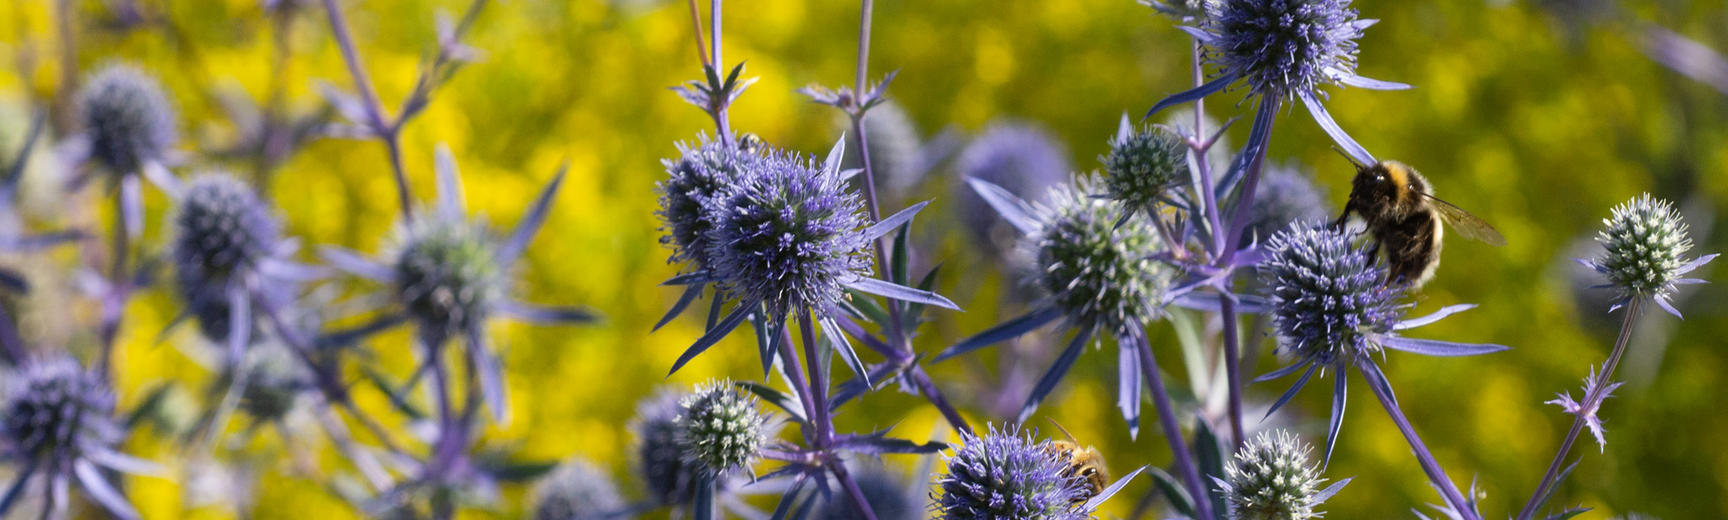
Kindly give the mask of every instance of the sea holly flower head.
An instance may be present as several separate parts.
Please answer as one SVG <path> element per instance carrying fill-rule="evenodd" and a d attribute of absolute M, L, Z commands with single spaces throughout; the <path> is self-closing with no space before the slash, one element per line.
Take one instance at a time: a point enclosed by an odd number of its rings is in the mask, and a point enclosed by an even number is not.
<path fill-rule="evenodd" d="M 1351 479 L 1344 479 L 1324 489 L 1318 487 L 1323 481 L 1310 458 L 1311 448 L 1293 435 L 1281 429 L 1272 434 L 1263 432 L 1242 446 L 1226 464 L 1224 478 L 1212 477 L 1223 492 L 1230 507 L 1228 516 L 1233 520 L 1306 520 L 1323 516 L 1315 508 L 1338 492 Z"/>
<path fill-rule="evenodd" d="M 1093 175 L 1081 175 L 1072 182 L 1052 188 L 1048 196 L 1049 204 L 1037 205 L 1038 230 L 1027 237 L 1026 244 L 1035 250 L 1040 269 L 1036 282 L 1067 315 L 1071 323 L 1090 326 L 1119 335 L 1128 334 L 1145 323 L 1163 317 L 1162 295 L 1174 275 L 1168 265 L 1153 258 L 1151 254 L 1159 244 L 1155 231 L 1145 215 L 1129 216 L 1122 206 L 1098 197 L 1100 181 Z"/>
<path fill-rule="evenodd" d="M 1302 372 L 1297 381 L 1267 410 L 1268 417 L 1302 389 L 1316 371 L 1329 368 L 1334 371 L 1332 412 L 1324 458 L 1329 460 L 1335 446 L 1345 407 L 1347 370 L 1357 368 L 1371 384 L 1390 394 L 1390 389 L 1373 356 L 1387 349 L 1444 357 L 1477 355 L 1503 351 L 1509 347 L 1491 344 L 1472 344 L 1401 337 L 1399 331 L 1420 327 L 1475 306 L 1468 304 L 1451 305 L 1423 317 L 1404 319 L 1406 290 L 1403 285 L 1388 285 L 1386 269 L 1371 261 L 1369 250 L 1355 246 L 1349 230 L 1319 222 L 1296 222 L 1270 239 L 1266 245 L 1264 256 L 1258 267 L 1266 291 L 1279 351 L 1294 360 L 1290 365 L 1256 378 L 1256 383 Z"/>
<path fill-rule="evenodd" d="M 768 441 L 767 418 L 760 410 L 755 397 L 739 389 L 728 380 L 720 380 L 698 386 L 693 393 L 683 398 L 679 403 L 680 413 L 675 419 L 677 426 L 676 439 L 687 463 L 704 475 L 712 477 L 738 470 L 748 470 Z"/>
<path fill-rule="evenodd" d="M 420 212 L 399 228 L 398 247 L 380 263 L 340 248 L 326 247 L 320 253 L 333 267 L 387 286 L 396 308 L 373 320 L 370 325 L 343 335 L 342 341 L 357 341 L 407 319 L 416 323 L 422 348 L 438 349 L 451 339 L 463 337 L 468 366 L 474 367 L 482 395 L 497 421 L 505 421 L 505 403 L 501 362 L 488 348 L 484 328 L 487 320 L 500 314 L 535 323 L 554 324 L 590 322 L 596 317 L 584 309 L 543 307 L 516 301 L 510 293 L 508 272 L 523 256 L 527 246 L 544 222 L 566 171 L 560 169 L 530 204 L 520 222 L 505 236 L 494 235 L 490 227 L 468 216 L 455 160 L 447 148 L 439 148 L 435 162 L 439 190 L 436 207 Z"/>
<path fill-rule="evenodd" d="M 302 394 L 312 388 L 313 381 L 306 367 L 285 344 L 273 342 L 262 344 L 248 351 L 243 368 L 247 371 L 245 388 L 241 392 L 238 408 L 260 422 L 268 422 L 281 419 L 294 410 Z"/>
<path fill-rule="evenodd" d="M 737 180 L 741 171 L 754 170 L 763 157 L 742 142 L 729 143 L 702 135 L 695 146 L 679 143 L 680 158 L 662 160 L 668 175 L 667 179 L 658 183 L 660 210 L 655 213 L 662 221 L 665 234 L 659 241 L 672 249 L 671 262 L 689 262 L 699 270 L 709 266 L 707 237 L 712 213 L 708 208 L 723 191 Z"/>
<path fill-rule="evenodd" d="M 1651 198 L 1646 192 L 1614 208 L 1611 217 L 1604 220 L 1605 228 L 1598 233 L 1597 241 L 1606 249 L 1602 255 L 1583 263 L 1608 277 L 1610 283 L 1606 286 L 1619 290 L 1621 297 L 1611 309 L 1621 307 L 1634 298 L 1651 300 L 1675 316 L 1681 315 L 1671 304 L 1670 298 L 1678 285 L 1704 283 L 1699 279 L 1681 277 L 1716 258 L 1716 253 L 1692 259 L 1684 258 L 1693 246 L 1686 224 L 1669 201 Z"/>
<path fill-rule="evenodd" d="M 138 173 L 145 163 L 164 159 L 176 141 L 178 133 L 174 108 L 157 81 L 137 68 L 123 64 L 109 64 L 90 76 L 78 94 L 79 116 L 88 140 L 89 156 L 106 167 L 115 175 Z"/>
<path fill-rule="evenodd" d="M 629 425 L 634 437 L 634 471 L 646 489 L 650 501 L 662 505 L 679 505 L 687 503 L 693 498 L 695 479 L 693 466 L 685 461 L 683 450 L 679 447 L 677 436 L 680 428 L 677 419 L 680 412 L 679 402 L 685 397 L 678 392 L 664 390 L 639 403 L 635 417 Z"/>
<path fill-rule="evenodd" d="M 191 317 L 195 319 L 205 337 L 213 341 L 229 343 L 235 357 L 230 361 L 238 364 L 238 353 L 255 335 L 254 314 L 247 308 L 253 300 L 266 297 L 280 302 L 289 296 L 293 282 L 288 275 L 302 270 L 286 258 L 295 251 L 295 244 L 282 239 L 281 224 L 272 207 L 244 183 L 226 174 L 206 174 L 192 179 L 181 195 L 173 220 L 174 236 L 170 247 L 174 265 L 176 288 Z M 229 337 L 237 331 L 235 324 L 246 329 L 238 331 L 245 337 Z"/>
<path fill-rule="evenodd" d="M 137 474 L 155 473 L 157 468 L 153 464 L 127 456 L 115 449 L 126 433 L 114 418 L 115 394 L 97 374 L 87 371 L 70 356 L 33 360 L 12 373 L 7 373 L 0 398 L 0 458 L 22 462 L 23 468 L 12 482 L 0 489 L 20 490 L 33 479 L 63 487 L 69 481 L 79 484 L 91 499 L 117 518 L 136 519 L 139 515 L 110 481 L 106 470 Z M 0 500 L 0 516 L 5 516 L 15 497 Z M 57 500 L 55 505 L 60 516 L 66 516 L 67 500 Z"/>
<path fill-rule="evenodd" d="M 1207 36 L 1208 60 L 1220 69 L 1222 74 L 1244 78 L 1254 94 L 1294 100 L 1297 94 L 1315 92 L 1321 84 L 1341 84 L 1355 76 L 1357 41 L 1373 20 L 1359 20 L 1350 0 L 1219 0 L 1210 15 L 1202 20 L 1201 27 Z"/>
<path fill-rule="evenodd" d="M 1099 158 L 1106 172 L 1105 183 L 1110 197 L 1138 211 L 1152 212 L 1159 202 L 1168 197 L 1167 193 L 1189 181 L 1190 174 L 1187 159 L 1187 146 L 1183 139 L 1167 127 L 1153 126 L 1135 129 L 1124 113 L 1118 132 L 1110 141 L 1110 151 Z"/>
<path fill-rule="evenodd" d="M 573 459 L 563 463 L 536 483 L 532 492 L 533 520 L 598 520 L 615 517 L 627 507 L 617 488 L 602 469 L 583 459 Z"/>
<path fill-rule="evenodd" d="M 1007 518 L 1033 520 L 1077 520 L 1091 518 L 1092 511 L 1083 500 L 1075 500 L 1086 495 L 1085 482 L 1079 477 L 1068 475 L 1069 461 L 1049 446 L 1049 441 L 1035 441 L 1033 432 L 1009 426 L 999 430 L 992 426 L 982 437 L 962 431 L 963 445 L 946 458 L 947 473 L 937 478 L 938 491 L 934 499 L 934 508 L 942 520 L 994 520 Z"/>
<path fill-rule="evenodd" d="M 1403 315 L 1406 306 L 1400 303 L 1405 294 L 1403 287 L 1386 284 L 1386 270 L 1372 261 L 1368 250 L 1354 246 L 1348 230 L 1298 221 L 1270 239 L 1266 246 L 1266 256 L 1259 268 L 1265 285 L 1269 288 L 1273 327 L 1277 334 L 1279 348 L 1294 357 L 1325 365 L 1353 362 L 1356 358 L 1377 352 L 1380 345 L 1370 340 L 1372 335 L 1388 333 Z"/>
<path fill-rule="evenodd" d="M 772 151 L 730 185 L 716 204 L 714 222 L 708 233 L 709 261 L 725 289 L 743 299 L 764 302 L 772 313 L 783 314 L 793 308 L 824 308 L 839 301 L 847 284 L 872 273 L 867 251 L 869 242 L 860 231 L 865 224 L 860 198 L 846 189 L 846 182 L 837 169 L 791 153 Z"/>

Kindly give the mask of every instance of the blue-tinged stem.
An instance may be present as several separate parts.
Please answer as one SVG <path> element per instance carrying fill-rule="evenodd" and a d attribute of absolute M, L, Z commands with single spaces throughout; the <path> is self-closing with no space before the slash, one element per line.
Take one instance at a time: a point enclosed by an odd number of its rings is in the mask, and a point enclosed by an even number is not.
<path fill-rule="evenodd" d="M 871 505 L 852 476 L 848 472 L 843 463 L 837 459 L 829 467 L 832 472 L 851 498 L 856 509 L 866 520 L 878 520 L 874 512 Z"/>
<path fill-rule="evenodd" d="M 1465 499 L 1415 431 L 1393 396 L 1389 393 L 1390 385 L 1383 373 L 1377 366 L 1368 366 L 1362 372 L 1365 378 L 1378 379 L 1369 381 L 1369 385 L 1389 416 L 1406 439 L 1424 472 L 1453 509 L 1465 520 L 1478 520 L 1477 514 Z M 1339 371 L 1334 377 L 1347 377 L 1346 371 Z M 1364 364 L 1372 365 L 1373 360 L 1362 360 Z"/>
<path fill-rule="evenodd" d="M 809 388 L 803 379 L 799 377 L 796 370 L 800 363 L 799 357 L 792 346 L 793 342 L 789 332 L 783 332 L 777 343 L 784 366 L 788 367 L 787 372 L 789 383 L 797 394 L 804 409 L 805 417 L 813 422 L 804 426 L 802 433 L 808 445 L 815 446 L 815 440 L 818 434 L 813 423 L 816 418 L 816 408 L 826 408 L 813 401 Z"/>
<path fill-rule="evenodd" d="M 1200 195 L 1204 205 L 1204 217 L 1208 223 L 1213 240 L 1208 250 L 1217 256 L 1223 249 L 1221 212 L 1218 205 L 1209 161 L 1208 150 L 1197 145 L 1206 137 L 1204 98 L 1194 101 L 1194 134 L 1189 144 L 1194 153 L 1202 187 Z M 1195 88 L 1205 84 L 1201 42 L 1194 40 L 1192 48 L 1193 80 Z"/>
<path fill-rule="evenodd" d="M 711 0 L 710 25 L 711 29 L 710 44 L 710 50 L 712 55 L 711 64 L 717 74 L 724 74 L 724 61 L 722 55 L 722 0 Z M 719 103 L 714 114 L 721 143 L 730 143 L 731 135 L 728 114 L 727 116 L 729 100 L 723 98 Z"/>
<path fill-rule="evenodd" d="M 807 394 L 815 414 L 810 417 L 817 431 L 815 443 L 811 448 L 821 450 L 827 449 L 833 439 L 833 428 L 827 402 L 827 383 L 819 362 L 818 347 L 809 309 L 799 309 L 797 318 L 806 359 L 805 364 L 809 387 Z"/>
<path fill-rule="evenodd" d="M 1598 376 L 1592 381 L 1571 427 L 1554 458 L 1535 491 L 1518 516 L 1517 520 L 1529 520 L 1533 515 L 1557 479 L 1570 450 L 1586 424 L 1586 419 L 1605 400 L 1611 378 L 1627 348 L 1636 319 L 1640 312 L 1644 299 L 1634 298 L 1627 304 L 1622 326 L 1613 349 Z"/>
<path fill-rule="evenodd" d="M 913 378 L 914 382 L 920 391 L 929 402 L 938 409 L 953 428 L 961 433 L 972 435 L 973 431 L 963 417 L 947 400 L 922 367 L 914 364 L 908 371 L 908 376 Z"/>
<path fill-rule="evenodd" d="M 344 16 L 335 0 L 324 0 L 324 6 L 331 29 L 370 120 L 366 122 L 386 146 L 393 170 L 394 178 L 398 188 L 398 197 L 404 221 L 412 220 L 413 212 L 409 185 L 403 165 L 399 134 L 385 119 L 382 106 L 371 81 L 361 61 Z"/>
<path fill-rule="evenodd" d="M 130 295 L 132 279 L 126 272 L 128 261 L 130 245 L 125 198 L 129 195 L 126 189 L 119 189 L 114 199 L 113 240 L 112 262 L 108 287 L 102 297 L 102 317 L 100 326 L 101 354 L 98 372 L 104 381 L 113 382 L 113 352 L 116 347 L 118 333 L 121 326 L 126 302 Z"/>
<path fill-rule="evenodd" d="M 1247 164 L 1241 191 L 1234 208 L 1219 256 L 1215 265 L 1227 269 L 1232 265 L 1240 244 L 1240 236 L 1247 223 L 1255 197 L 1279 104 L 1277 97 L 1262 96 L 1260 100 L 1259 114 L 1255 120 L 1255 126 L 1265 125 L 1264 129 L 1254 128 L 1250 135 L 1260 136 L 1260 140 L 1249 142 L 1245 150 L 1253 155 Z M 1240 447 L 1245 440 L 1242 424 L 1242 411 L 1238 323 L 1233 297 L 1221 294 L 1221 317 L 1223 328 L 1230 423 L 1234 447 Z M 1231 291 L 1234 286 L 1234 269 L 1229 269 L 1222 283 L 1222 291 Z"/>
<path fill-rule="evenodd" d="M 1148 341 L 1143 334 L 1137 334 L 1135 339 L 1142 371 L 1153 396 L 1160 424 L 1174 457 L 1177 469 L 1181 474 L 1189 494 L 1194 498 L 1195 510 L 1202 519 L 1212 519 L 1211 502 L 1194 463 L 1175 416 L 1175 412 Z"/>

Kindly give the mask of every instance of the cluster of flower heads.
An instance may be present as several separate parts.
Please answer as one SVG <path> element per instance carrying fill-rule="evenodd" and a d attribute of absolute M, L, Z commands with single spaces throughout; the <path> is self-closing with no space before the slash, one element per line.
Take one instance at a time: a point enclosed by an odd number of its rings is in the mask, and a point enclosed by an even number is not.
<path fill-rule="evenodd" d="M 1684 258 L 1693 246 L 1687 226 L 1670 202 L 1653 198 L 1647 194 L 1642 194 L 1613 209 L 1611 218 L 1604 219 L 1605 228 L 1599 231 L 1597 241 L 1606 249 L 1601 256 L 1583 263 L 1605 275 L 1610 283 L 1607 287 L 1617 288 L 1621 293 L 1614 309 L 1634 299 L 1652 300 L 1672 315 L 1680 316 L 1668 299 L 1679 285 L 1701 283 L 1703 280 L 1681 277 L 1718 256 L 1713 254 L 1691 259 Z"/>
<path fill-rule="evenodd" d="M 754 169 L 756 163 L 764 159 L 762 154 L 741 142 L 727 142 L 702 135 L 697 146 L 678 143 L 680 158 L 662 160 L 669 178 L 656 184 L 661 208 L 657 212 L 666 233 L 659 241 L 674 250 L 669 261 L 691 263 L 697 270 L 710 267 L 708 234 L 712 226 L 708 209 L 723 192 L 741 176 L 741 172 Z"/>
<path fill-rule="evenodd" d="M 1224 478 L 1213 477 L 1229 506 L 1229 517 L 1233 520 L 1303 520 L 1320 517 L 1322 513 L 1314 509 L 1340 490 L 1351 479 L 1344 479 L 1324 489 L 1318 487 L 1324 481 L 1310 459 L 1311 447 L 1286 431 L 1278 430 L 1274 433 L 1262 432 L 1241 447 L 1224 467 Z"/>
<path fill-rule="evenodd" d="M 1062 452 L 1051 447 L 1049 441 L 1036 441 L 1033 432 L 1012 426 L 998 430 L 993 425 L 983 437 L 962 432 L 963 445 L 945 459 L 948 472 L 937 479 L 938 490 L 934 505 L 939 517 L 945 520 L 993 520 L 1009 518 L 1031 520 L 1078 520 L 1092 517 L 1092 510 L 1082 498 L 1088 493 L 1084 479 L 1070 474 L 1070 462 Z"/>

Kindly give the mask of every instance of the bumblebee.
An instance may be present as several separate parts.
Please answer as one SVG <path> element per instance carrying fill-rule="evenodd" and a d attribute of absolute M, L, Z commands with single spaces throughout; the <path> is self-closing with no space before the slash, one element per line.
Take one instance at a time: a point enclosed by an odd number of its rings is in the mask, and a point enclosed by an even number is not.
<path fill-rule="evenodd" d="M 1342 213 L 1333 226 L 1343 226 L 1353 212 L 1365 222 L 1373 241 L 1369 251 L 1385 254 L 1388 271 L 1387 284 L 1406 284 L 1412 289 L 1419 288 L 1430 280 L 1439 264 L 1445 223 L 1453 226 L 1461 235 L 1496 246 L 1503 246 L 1506 239 L 1489 224 L 1466 211 L 1433 195 L 1432 185 L 1417 170 L 1397 161 L 1386 160 L 1365 166 L 1346 155 L 1357 169 L 1350 195 Z"/>
<path fill-rule="evenodd" d="M 1074 498 L 1072 503 L 1081 504 L 1099 495 L 1109 484 L 1109 474 L 1103 457 L 1097 449 L 1090 446 L 1082 447 L 1071 433 L 1053 420 L 1051 421 L 1069 440 L 1051 440 L 1048 450 L 1066 462 L 1069 466 L 1062 473 L 1064 477 L 1081 479 L 1085 487 L 1084 493 Z"/>

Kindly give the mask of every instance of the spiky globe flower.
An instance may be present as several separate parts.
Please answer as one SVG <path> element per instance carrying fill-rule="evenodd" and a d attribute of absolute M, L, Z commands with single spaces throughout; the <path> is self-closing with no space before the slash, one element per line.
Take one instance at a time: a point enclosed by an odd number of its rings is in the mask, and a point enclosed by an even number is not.
<path fill-rule="evenodd" d="M 136 173 L 145 161 L 162 160 L 177 139 L 176 116 L 172 105 L 155 79 L 136 68 L 123 64 L 112 64 L 104 67 L 89 78 L 78 94 L 79 116 L 88 137 L 91 156 L 115 174 Z"/>
<path fill-rule="evenodd" d="M 435 339 L 454 337 L 483 323 L 490 310 L 503 299 L 506 282 L 504 270 L 497 260 L 495 240 L 484 225 L 458 216 L 433 213 L 414 220 L 407 228 L 401 247 L 393 263 L 395 296 L 423 333 Z"/>
<path fill-rule="evenodd" d="M 111 418 L 115 403 L 115 395 L 96 375 L 88 372 L 74 359 L 67 357 L 39 360 L 27 365 L 18 373 L 8 374 L 3 415 L 4 437 L 11 453 L 24 459 L 47 463 L 105 450 L 120 439 L 121 431 Z"/>
<path fill-rule="evenodd" d="M 206 337 L 219 340 L 229 335 L 230 288 L 243 283 L 240 279 L 256 271 L 264 260 L 277 252 L 280 245 L 281 225 L 268 205 L 258 199 L 253 190 L 241 181 L 223 174 L 208 174 L 194 179 L 185 190 L 173 220 L 175 232 L 171 246 L 178 292 Z"/>
<path fill-rule="evenodd" d="M 1292 165 L 1268 165 L 1261 179 L 1254 204 L 1249 208 L 1249 222 L 1242 238 L 1244 247 L 1250 240 L 1263 242 L 1293 222 L 1309 222 L 1321 219 L 1327 215 L 1327 204 L 1324 197 L 1311 178 L 1312 174 Z"/>
<path fill-rule="evenodd" d="M 748 301 L 762 301 L 774 315 L 782 315 L 794 308 L 823 309 L 839 301 L 847 285 L 871 273 L 871 265 L 866 253 L 869 241 L 862 232 L 865 222 L 859 197 L 847 189 L 846 179 L 814 159 L 772 150 L 731 184 L 716 203 L 712 226 L 707 235 L 709 264 L 728 292 Z"/>
<path fill-rule="evenodd" d="M 1168 191 L 1188 181 L 1190 175 L 1187 160 L 1187 147 L 1181 137 L 1166 127 L 1154 126 L 1135 129 L 1129 125 L 1125 114 L 1119 132 L 1110 141 L 1110 151 L 1098 158 L 1105 168 L 1107 189 L 1110 197 L 1137 210 L 1152 210 Z"/>
<path fill-rule="evenodd" d="M 1357 40 L 1372 21 L 1359 20 L 1350 0 L 1222 0 L 1214 6 L 1211 15 L 1203 19 L 1202 27 L 1213 36 L 1208 43 L 1208 60 L 1218 66 L 1224 74 L 1245 78 L 1253 94 L 1293 100 L 1299 95 L 1315 92 L 1321 84 L 1340 84 L 1355 76 Z"/>
<path fill-rule="evenodd" d="M 1071 323 L 1089 325 L 1119 335 L 1163 315 L 1161 298 L 1173 275 L 1168 265 L 1151 257 L 1158 244 L 1156 232 L 1144 213 L 1130 214 L 1122 205 L 1097 197 L 1099 182 L 1095 176 L 1081 175 L 1071 183 L 1050 188 L 1047 204 L 1037 205 L 1040 228 L 1026 238 L 1026 245 L 1035 252 L 1039 268 L 1035 278 L 1036 284 L 1050 295 L 1055 305 L 1067 315 Z"/>
<path fill-rule="evenodd" d="M 1604 220 L 1605 228 L 1598 233 L 1597 240 L 1605 249 L 1604 253 L 1586 264 L 1607 277 L 1612 287 L 1620 291 L 1621 297 L 1615 308 L 1633 299 L 1653 300 L 1671 313 L 1679 314 L 1668 301 L 1678 284 L 1701 283 L 1701 280 L 1680 277 L 1715 258 L 1714 254 L 1694 259 L 1684 258 L 1693 246 L 1687 225 L 1669 201 L 1653 198 L 1646 192 L 1614 208 L 1611 217 Z"/>
<path fill-rule="evenodd" d="M 910 116 L 898 103 L 886 101 L 870 109 L 864 121 L 868 149 L 873 177 L 877 188 L 891 194 L 904 194 L 922 182 L 921 161 L 921 142 L 918 130 Z M 839 120 L 847 138 L 846 150 L 855 151 L 846 155 L 842 166 L 848 169 L 863 168 L 861 148 L 856 133 L 852 132 L 849 118 L 840 116 Z"/>
<path fill-rule="evenodd" d="M 596 520 L 613 517 L 625 508 L 625 503 L 615 485 L 602 470 L 584 459 L 572 459 L 558 466 L 554 471 L 540 479 L 533 488 L 534 520 Z"/>
<path fill-rule="evenodd" d="M 906 483 L 892 475 L 880 465 L 848 464 L 854 471 L 853 476 L 865 500 L 878 520 L 922 520 L 924 511 L 921 496 L 913 493 Z M 823 504 L 816 517 L 829 520 L 861 520 L 865 518 L 858 510 L 850 493 L 836 491 Z"/>
<path fill-rule="evenodd" d="M 739 177 L 739 172 L 749 168 L 761 158 L 760 154 L 741 142 L 729 145 L 702 135 L 695 147 L 679 142 L 680 158 L 662 160 L 669 177 L 657 184 L 660 208 L 656 213 L 662 223 L 665 234 L 659 241 L 673 250 L 668 262 L 688 262 L 700 269 L 709 266 L 707 234 L 710 227 L 708 205 Z"/>
<path fill-rule="evenodd" d="M 635 417 L 629 426 L 634 435 L 635 471 L 645 487 L 650 500 L 660 505 L 680 505 L 688 503 L 693 497 L 694 474 L 692 465 L 688 464 L 678 442 L 681 393 L 665 390 L 639 403 Z"/>
<path fill-rule="evenodd" d="M 935 509 L 942 520 L 1076 520 L 1090 518 L 1092 512 L 1074 500 L 1086 494 L 1085 483 L 1079 478 L 1067 475 L 1069 462 L 1049 446 L 1049 441 L 1035 441 L 1032 432 L 1009 426 L 999 431 L 993 425 L 983 437 L 962 432 L 963 446 L 946 458 L 947 474 L 937 478 L 938 493 L 934 498 Z"/>
<path fill-rule="evenodd" d="M 740 390 L 728 380 L 719 380 L 698 386 L 693 393 L 680 401 L 676 438 L 686 462 L 703 475 L 716 476 L 739 470 L 746 470 L 753 464 L 767 440 L 766 417 L 760 410 L 755 397 Z"/>
<path fill-rule="evenodd" d="M 1276 429 L 1275 433 L 1262 432 L 1241 447 L 1225 465 L 1225 478 L 1217 482 L 1224 493 L 1229 506 L 1229 517 L 1233 520 L 1303 520 L 1320 517 L 1321 513 L 1314 510 L 1323 500 L 1319 486 L 1322 480 L 1310 459 L 1311 447 L 1286 431 Z"/>
<path fill-rule="evenodd" d="M 961 179 L 980 179 L 1002 187 L 1012 194 L 1032 202 L 1041 202 L 1049 187 L 1062 183 L 1071 170 L 1067 150 L 1056 138 L 1040 127 L 1020 123 L 996 122 L 964 148 L 956 159 L 956 169 Z M 961 181 L 956 195 L 960 219 L 972 232 L 973 238 L 998 252 L 1006 251 L 1009 247 L 999 246 L 995 230 L 1007 229 L 998 213 L 965 183 Z M 999 244 L 1011 244 L 1009 240 Z"/>
<path fill-rule="evenodd" d="M 1279 348 L 1299 359 L 1322 365 L 1353 362 L 1360 356 L 1377 351 L 1381 347 L 1368 336 L 1389 333 L 1402 317 L 1405 306 L 1399 302 L 1405 293 L 1402 287 L 1386 285 L 1386 271 L 1372 261 L 1367 250 L 1355 247 L 1347 230 L 1311 222 L 1296 222 L 1271 238 L 1266 247 L 1266 255 L 1259 268 L 1263 282 L 1269 289 L 1273 326 L 1277 333 Z"/>

